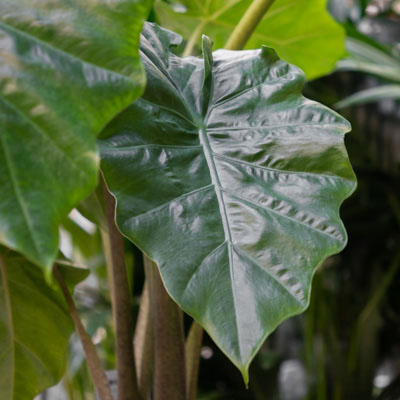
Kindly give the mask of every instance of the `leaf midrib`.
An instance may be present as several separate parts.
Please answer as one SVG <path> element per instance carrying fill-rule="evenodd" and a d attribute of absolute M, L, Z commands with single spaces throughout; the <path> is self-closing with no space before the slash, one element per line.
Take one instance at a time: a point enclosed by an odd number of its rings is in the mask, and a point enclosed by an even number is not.
<path fill-rule="evenodd" d="M 238 321 L 236 291 L 234 285 L 234 275 L 235 275 L 232 251 L 233 251 L 233 243 L 229 220 L 227 211 L 223 196 L 223 189 L 215 162 L 213 156 L 213 151 L 207 132 L 207 122 L 211 111 L 213 107 L 214 83 L 214 78 L 213 59 L 212 52 L 209 58 L 210 62 L 210 79 L 208 79 L 206 84 L 210 85 L 208 93 L 209 97 L 207 103 L 207 107 L 206 114 L 202 123 L 199 129 L 200 144 L 202 144 L 205 157 L 210 170 L 211 180 L 214 185 L 223 226 L 225 239 L 228 247 L 228 255 L 231 287 L 233 303 L 235 308 L 234 317 L 237 335 L 239 354 L 239 358 L 242 359 L 242 351 L 240 327 Z M 206 57 L 203 53 L 204 67 L 204 73 L 206 70 L 205 65 Z M 202 94 L 207 93 L 207 91 L 202 88 Z M 203 46 L 204 51 L 207 51 L 207 47 Z"/>
<path fill-rule="evenodd" d="M 13 322 L 12 309 L 10 297 L 10 293 L 8 284 L 6 267 L 3 259 L 0 254 L 0 268 L 1 278 L 3 282 L 4 291 L 9 325 L 9 329 L 11 341 L 12 351 L 12 364 L 11 368 L 12 372 L 11 393 L 13 396 L 15 384 L 15 335 Z"/>

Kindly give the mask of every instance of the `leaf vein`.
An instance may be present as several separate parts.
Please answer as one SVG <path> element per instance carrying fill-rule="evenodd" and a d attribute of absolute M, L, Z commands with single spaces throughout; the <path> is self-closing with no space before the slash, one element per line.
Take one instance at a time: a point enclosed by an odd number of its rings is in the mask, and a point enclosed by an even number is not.
<path fill-rule="evenodd" d="M 226 189 L 223 189 L 224 192 L 233 198 L 237 200 L 254 206 L 261 209 L 272 212 L 284 218 L 292 221 L 302 225 L 309 229 L 321 234 L 327 236 L 336 241 L 342 243 L 343 241 L 337 237 L 313 226 L 303 222 L 295 218 L 282 213 L 267 205 L 262 205 L 242 196 L 240 196 Z"/>
<path fill-rule="evenodd" d="M 270 269 L 261 265 L 255 260 L 241 249 L 236 246 L 234 247 L 235 251 L 240 255 L 249 261 L 254 264 L 264 272 L 265 272 L 272 278 L 290 294 L 296 302 L 302 306 L 302 309 L 306 304 L 297 297 L 295 293 L 294 294 L 289 286 L 288 286 L 278 278 L 275 274 L 270 271 Z"/>
<path fill-rule="evenodd" d="M 205 191 L 210 189 L 215 185 L 212 183 L 210 184 L 202 187 L 189 192 L 185 193 L 170 200 L 154 208 L 143 213 L 136 215 L 128 220 L 133 221 L 137 219 L 140 219 L 144 217 L 152 214 L 159 211 L 168 206 L 174 201 L 178 201 L 198 192 L 200 192 Z"/>
<path fill-rule="evenodd" d="M 262 170 L 265 170 L 271 172 L 275 172 L 279 174 L 296 175 L 305 176 L 309 176 L 322 179 L 332 179 L 330 178 L 352 182 L 348 179 L 337 175 L 322 174 L 303 171 L 290 171 L 269 167 L 259 165 L 250 163 L 242 160 L 238 160 L 232 157 L 218 154 L 219 153 L 213 153 L 216 157 L 224 160 L 239 164 L 245 165 L 251 168 Z"/>
<path fill-rule="evenodd" d="M 187 282 L 183 290 L 182 291 L 181 298 L 183 298 L 188 288 L 196 273 L 196 272 L 200 270 L 202 266 L 208 259 L 211 256 L 219 250 L 223 245 L 227 244 L 227 243 L 226 239 L 225 241 L 216 246 L 213 250 L 210 251 L 198 265 L 193 272 L 190 278 Z"/>
<path fill-rule="evenodd" d="M 111 70 L 103 67 L 97 64 L 81 59 L 73 54 L 65 51 L 59 48 L 53 46 L 52 44 L 45 41 L 24 31 L 17 29 L 12 26 L 0 21 L 0 26 L 7 31 L 7 30 L 21 36 L 28 41 L 34 41 L 40 45 L 48 48 L 52 51 L 60 54 L 75 61 L 88 65 L 93 67 L 107 72 L 121 79 L 121 78 L 131 83 L 133 82 L 130 77 L 122 74 L 116 71 Z"/>

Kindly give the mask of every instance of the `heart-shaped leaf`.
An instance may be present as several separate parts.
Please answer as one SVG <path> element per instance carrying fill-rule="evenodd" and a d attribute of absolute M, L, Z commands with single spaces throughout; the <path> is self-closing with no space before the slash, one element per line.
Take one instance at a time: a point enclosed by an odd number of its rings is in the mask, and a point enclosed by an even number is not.
<path fill-rule="evenodd" d="M 308 305 L 312 277 L 318 265 L 328 256 L 341 250 L 346 245 L 346 233 L 338 214 L 340 204 L 355 189 L 355 179 L 344 145 L 344 134 L 351 127 L 342 117 L 324 106 L 304 98 L 301 93 L 305 78 L 299 69 L 281 60 L 273 50 L 267 48 L 239 52 L 219 50 L 212 54 L 209 39 L 203 38 L 204 59 L 193 57 L 179 58 L 170 51 L 170 46 L 180 43 L 180 37 L 154 25 L 146 24 L 141 41 L 141 57 L 149 78 L 144 96 L 118 116 L 103 132 L 100 143 L 103 170 L 110 189 L 117 199 L 117 221 L 122 232 L 158 264 L 167 290 L 176 302 L 205 328 L 217 344 L 240 369 L 246 380 L 249 363 L 267 336 L 285 319 L 304 310 Z"/>
<path fill-rule="evenodd" d="M 344 55 L 344 45 L 345 33 L 342 27 L 336 23 L 326 10 L 326 0 L 275 0 L 247 43 L 246 48 L 250 49 L 259 48 L 264 45 L 273 47 L 283 59 L 298 66 L 304 70 L 309 80 L 331 72 L 339 58 Z M 201 32 L 211 37 L 216 48 L 223 48 L 228 38 L 252 2 L 252 0 L 218 0 L 208 1 L 186 0 L 168 3 L 158 0 L 155 4 L 156 14 L 162 25 L 179 33 L 188 39 L 188 48 L 196 44 L 200 44 Z"/>
<path fill-rule="evenodd" d="M 72 207 L 89 194 L 96 184 L 97 178 L 98 158 L 95 139 L 104 125 L 142 93 L 145 79 L 138 53 L 140 31 L 149 10 L 151 1 L 122 1 L 83 0 L 63 1 L 1 0 L 0 5 L 0 185 L 2 192 L 0 200 L 0 242 L 21 252 L 36 264 L 50 268 L 56 256 L 58 245 L 58 225 Z"/>
<path fill-rule="evenodd" d="M 69 316 L 63 296 L 60 290 L 48 286 L 41 270 L 18 254 L 0 249 L 0 341 L 1 345 L 0 360 L 0 399 L 5 400 L 24 400 L 31 399 L 46 388 L 55 384 L 61 379 L 66 365 L 68 342 L 73 329 L 73 323 Z M 70 286 L 74 285 L 87 276 L 87 271 L 65 266 L 59 266 Z"/>

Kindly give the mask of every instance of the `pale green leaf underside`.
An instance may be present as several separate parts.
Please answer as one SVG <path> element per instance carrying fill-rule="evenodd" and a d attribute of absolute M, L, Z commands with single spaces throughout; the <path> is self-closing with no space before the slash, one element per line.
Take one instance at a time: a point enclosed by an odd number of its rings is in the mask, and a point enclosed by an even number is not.
<path fill-rule="evenodd" d="M 142 93 L 145 79 L 138 54 L 139 35 L 150 6 L 150 0 L 129 2 L 123 1 L 104 2 L 100 0 L 88 1 L 84 0 L 62 1 L 1 0 L 0 5 L 0 185 L 2 192 L 0 200 L 0 242 L 21 252 L 38 265 L 50 267 L 56 256 L 58 244 L 58 225 L 71 208 L 90 193 L 97 181 L 98 157 L 96 145 L 96 136 L 106 123 Z"/>
<path fill-rule="evenodd" d="M 301 92 L 305 77 L 299 69 L 284 62 L 270 49 L 235 52 L 219 50 L 211 54 L 209 39 L 203 39 L 204 59 L 192 57 L 180 58 L 169 51 L 169 46 L 180 42 L 179 36 L 148 23 L 142 35 L 141 54 L 149 82 L 143 96 L 109 124 L 101 136 L 100 145 L 103 171 L 110 189 L 117 199 L 117 221 L 121 231 L 158 264 L 167 290 L 181 307 L 200 322 L 217 344 L 242 371 L 246 380 L 249 363 L 266 337 L 283 320 L 306 309 L 309 300 L 311 280 L 317 266 L 328 256 L 341 250 L 346 242 L 346 234 L 338 214 L 339 205 L 354 190 L 355 180 L 343 142 L 349 124 L 342 117 L 325 107 L 302 97 Z"/>
<path fill-rule="evenodd" d="M 331 72 L 339 58 L 344 55 L 344 45 L 345 33 L 341 26 L 335 22 L 326 10 L 326 0 L 276 0 L 271 7 L 252 35 L 246 46 L 247 49 L 259 48 L 263 45 L 269 46 L 275 49 L 281 58 L 302 68 L 309 80 Z M 211 1 L 181 0 L 179 8 L 176 1 L 171 5 L 159 0 L 155 4 L 156 15 L 162 25 L 179 33 L 189 40 L 194 39 L 200 45 L 201 32 L 207 35 L 213 40 L 215 48 L 223 48 L 228 38 L 251 3 L 251 0 L 223 0 Z"/>
<path fill-rule="evenodd" d="M 5 400 L 23 400 L 32 399 L 46 388 L 55 384 L 61 379 L 66 365 L 67 351 L 69 338 L 73 330 L 73 324 L 68 314 L 66 304 L 60 291 L 49 287 L 45 281 L 41 270 L 19 255 L 0 248 L 0 379 L 0 399 Z M 70 270 L 69 275 L 74 278 L 75 283 L 86 276 L 85 272 Z"/>

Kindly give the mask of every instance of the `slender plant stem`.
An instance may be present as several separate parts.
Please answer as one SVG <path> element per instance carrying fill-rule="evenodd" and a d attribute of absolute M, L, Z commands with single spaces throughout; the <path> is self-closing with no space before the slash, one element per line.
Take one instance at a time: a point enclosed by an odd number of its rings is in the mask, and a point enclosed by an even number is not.
<path fill-rule="evenodd" d="M 191 55 L 195 46 L 203 32 L 203 30 L 207 23 L 207 21 L 202 21 L 196 28 L 193 32 L 189 39 L 189 40 L 186 45 L 182 55 L 185 57 Z"/>
<path fill-rule="evenodd" d="M 110 253 L 108 258 L 111 263 L 111 276 L 109 276 L 110 284 L 112 288 L 111 293 L 112 306 L 116 338 L 117 375 L 118 383 L 118 400 L 136 400 L 140 399 L 137 381 L 135 364 L 134 351 L 132 343 L 133 339 L 133 333 L 131 313 L 131 301 L 126 270 L 123 239 L 115 224 L 115 199 L 109 192 L 106 186 L 104 179 L 102 179 L 102 183 L 104 195 L 104 204 L 108 230 L 108 244 L 104 246 Z"/>
<path fill-rule="evenodd" d="M 348 362 L 350 371 L 356 371 L 357 359 L 360 354 L 359 348 L 360 346 L 360 340 L 365 330 L 370 328 L 369 322 L 376 310 L 379 306 L 388 288 L 392 282 L 394 277 L 400 266 L 400 251 L 398 251 L 395 256 L 388 270 L 383 277 L 383 278 L 377 286 L 374 292 L 370 297 L 368 302 L 360 314 L 357 321 L 354 334 L 350 343 L 349 356 L 349 360 Z"/>
<path fill-rule="evenodd" d="M 148 399 L 151 383 L 153 352 L 153 343 L 150 302 L 149 285 L 148 279 L 146 279 L 141 296 L 140 307 L 136 325 L 134 339 L 135 359 L 139 390 L 142 399 Z"/>
<path fill-rule="evenodd" d="M 53 266 L 53 273 L 60 286 L 66 301 L 70 315 L 74 323 L 76 331 L 82 344 L 86 359 L 89 371 L 100 400 L 113 400 L 113 398 L 109 384 L 101 361 L 97 353 L 96 348 L 87 332 L 86 331 L 80 319 L 71 295 L 63 278 L 57 267 Z"/>
<path fill-rule="evenodd" d="M 153 389 L 153 400 L 186 400 L 185 372 L 185 350 L 183 326 L 183 316 L 181 311 L 167 293 L 162 282 L 157 266 L 147 258 L 144 259 L 149 272 L 151 312 L 154 336 L 154 366 Z"/>
<path fill-rule="evenodd" d="M 195 321 L 193 321 L 189 333 L 188 337 L 186 341 L 185 351 L 186 377 L 187 396 L 186 400 L 196 400 L 197 396 L 197 391 L 198 375 L 200 360 L 200 354 L 203 336 L 203 330 L 201 326 Z"/>
<path fill-rule="evenodd" d="M 230 50 L 241 50 L 245 45 L 249 39 L 259 23 L 272 4 L 273 4 L 274 0 L 254 0 L 243 16 L 234 30 L 230 36 L 224 48 Z"/>

